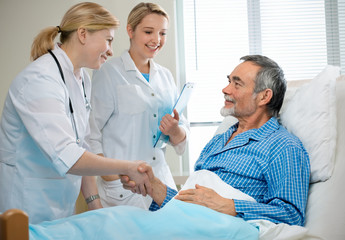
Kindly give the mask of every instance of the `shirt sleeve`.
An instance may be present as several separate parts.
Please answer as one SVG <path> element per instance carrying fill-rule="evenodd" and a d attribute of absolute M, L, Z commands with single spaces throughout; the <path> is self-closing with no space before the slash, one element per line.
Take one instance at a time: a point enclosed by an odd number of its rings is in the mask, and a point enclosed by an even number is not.
<path fill-rule="evenodd" d="M 172 190 L 169 186 L 165 186 L 167 187 L 167 193 L 166 197 L 163 202 L 161 206 L 160 206 L 154 201 L 153 200 L 149 208 L 150 211 L 154 211 L 158 210 L 166 205 L 177 193 L 177 191 L 173 189 Z"/>
<path fill-rule="evenodd" d="M 277 158 L 272 161 L 268 169 L 267 178 L 268 191 L 263 198 L 257 202 L 251 202 L 240 200 L 234 200 L 237 216 L 244 218 L 245 220 L 264 219 L 277 223 L 285 222 L 294 225 L 304 225 L 305 217 L 305 210 L 307 202 L 309 183 L 309 159 L 308 155 L 303 147 L 286 147 Z"/>

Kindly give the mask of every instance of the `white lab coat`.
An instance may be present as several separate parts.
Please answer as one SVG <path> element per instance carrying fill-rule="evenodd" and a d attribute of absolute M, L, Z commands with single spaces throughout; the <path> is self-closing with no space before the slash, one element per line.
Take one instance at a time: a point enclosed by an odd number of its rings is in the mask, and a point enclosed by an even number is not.
<path fill-rule="evenodd" d="M 18 208 L 28 212 L 30 223 L 36 223 L 46 220 L 51 220 L 69 216 L 74 213 L 75 202 L 80 191 L 81 177 L 65 173 L 72 167 L 85 151 L 86 144 L 83 140 L 89 132 L 88 120 L 90 111 L 85 107 L 85 100 L 79 85 L 73 73 L 73 65 L 63 50 L 56 45 L 53 51 L 61 65 L 65 76 L 66 86 L 63 82 L 57 66 L 53 58 L 49 53 L 42 56 L 30 64 L 15 78 L 10 87 L 1 118 L 0 137 L 0 213 L 10 208 Z M 71 115 L 69 107 L 69 96 L 72 102 L 78 133 L 81 140 L 80 144 L 76 144 L 76 133 L 71 123 Z M 84 82 L 86 95 L 90 97 L 91 89 L 91 82 L 87 73 L 83 70 L 82 75 Z"/>
<path fill-rule="evenodd" d="M 161 118 L 172 110 L 178 96 L 178 91 L 170 71 L 151 60 L 150 65 L 149 82 L 146 81 L 135 65 L 128 52 L 126 50 L 120 57 L 114 58 L 103 64 L 100 70 L 95 70 L 93 74 L 91 104 L 93 108 L 90 118 L 90 125 L 91 131 L 89 144 L 94 153 L 103 153 L 106 157 L 130 160 L 144 160 L 152 166 L 155 175 L 171 188 L 176 188 L 170 169 L 165 160 L 165 144 L 155 148 L 153 146 L 156 139 Z M 103 206 L 126 205 L 131 205 L 147 209 L 153 200 L 148 196 L 144 197 L 124 189 L 119 180 L 107 182 L 100 178 L 97 180 L 99 192 Z M 181 115 L 179 124 L 186 132 L 186 139 L 188 139 L 189 131 L 189 122 Z M 182 155 L 187 141 L 183 142 L 174 147 L 177 153 Z"/>

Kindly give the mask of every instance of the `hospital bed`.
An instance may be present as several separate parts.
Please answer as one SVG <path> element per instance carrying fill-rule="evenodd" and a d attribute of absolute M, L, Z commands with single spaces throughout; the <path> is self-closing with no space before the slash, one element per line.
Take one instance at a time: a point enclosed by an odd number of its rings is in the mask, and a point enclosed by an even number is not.
<path fill-rule="evenodd" d="M 288 89 L 282 110 L 282 121 L 284 125 L 284 111 L 288 112 L 288 108 L 295 106 L 299 110 L 288 113 L 295 118 L 296 122 L 291 121 L 292 126 L 290 130 L 297 135 L 301 132 L 298 128 L 308 136 L 308 129 L 310 129 L 318 134 L 307 137 L 321 138 L 321 141 L 314 150 L 318 156 L 322 156 L 321 161 L 327 162 L 318 166 L 323 171 L 323 175 L 318 177 L 322 179 L 310 184 L 310 188 L 308 202 L 306 212 L 306 221 L 305 228 L 295 228 L 284 225 L 271 225 L 266 228 L 266 235 L 260 235 L 260 239 L 308 239 L 341 240 L 345 239 L 345 208 L 344 204 L 345 194 L 345 109 L 344 105 L 345 101 L 345 76 L 339 76 L 335 82 L 335 89 L 332 91 L 332 84 L 328 85 L 323 83 L 328 82 L 328 74 L 334 74 L 334 69 L 327 67 L 318 77 L 319 82 L 312 80 L 289 82 Z M 11 209 L 0 215 L 0 240 L 29 240 L 29 230 L 28 217 L 25 212 L 18 209 Z M 219 133 L 226 130 L 235 120 L 230 117 L 226 117 L 216 132 Z M 177 184 L 183 185 L 186 179 L 180 176 L 175 179 Z M 336 111 L 336 118 L 331 116 L 333 110 Z M 307 118 L 313 118 L 311 123 L 305 120 Z M 333 104 L 332 99 L 335 95 L 336 104 Z M 289 116 L 285 116 L 285 121 L 289 121 Z M 302 125 L 299 125 L 298 121 L 303 121 Z M 302 142 L 308 140 L 303 138 Z M 319 150 L 323 150 L 320 154 Z M 311 165 L 315 164 L 311 161 Z M 313 87 L 308 87 L 313 84 Z"/>

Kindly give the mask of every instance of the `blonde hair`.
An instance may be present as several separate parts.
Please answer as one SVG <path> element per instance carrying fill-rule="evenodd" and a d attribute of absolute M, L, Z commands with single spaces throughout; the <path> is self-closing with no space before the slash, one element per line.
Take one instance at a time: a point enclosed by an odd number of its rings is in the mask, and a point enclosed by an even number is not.
<path fill-rule="evenodd" d="M 77 31 L 78 28 L 83 27 L 89 31 L 92 32 L 105 29 L 117 28 L 119 25 L 118 19 L 114 16 L 106 9 L 100 5 L 96 3 L 88 2 L 84 2 L 75 5 L 70 8 L 65 14 L 59 26 L 53 27 L 48 27 L 42 30 L 35 38 L 32 44 L 31 51 L 31 60 L 34 60 L 46 53 L 50 50 L 54 48 L 54 40 L 60 32 L 60 42 L 63 43 L 69 40 L 73 32 Z"/>
<path fill-rule="evenodd" d="M 130 12 L 127 20 L 127 24 L 131 26 L 134 32 L 137 26 L 137 25 L 141 23 L 142 19 L 148 15 L 153 13 L 156 14 L 163 16 L 169 21 L 169 17 L 168 15 L 163 8 L 156 4 L 152 3 L 147 3 L 141 2 L 133 8 L 131 12 Z"/>

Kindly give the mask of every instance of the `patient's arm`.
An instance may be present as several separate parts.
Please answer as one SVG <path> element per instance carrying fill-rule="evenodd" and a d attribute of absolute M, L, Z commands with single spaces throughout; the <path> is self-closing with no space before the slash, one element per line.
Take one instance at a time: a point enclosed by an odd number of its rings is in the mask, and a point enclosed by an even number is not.
<path fill-rule="evenodd" d="M 156 177 L 152 177 L 154 178 L 149 180 L 151 180 L 152 191 L 152 195 L 151 196 L 156 203 L 160 206 L 161 206 L 166 197 L 167 193 L 167 186 L 160 181 L 161 180 Z"/>
<path fill-rule="evenodd" d="M 235 216 L 237 215 L 235 208 L 234 202 L 232 199 L 224 198 L 218 194 L 212 189 L 205 187 L 204 187 L 197 184 L 195 185 L 196 189 L 189 189 L 181 191 L 178 194 L 175 198 L 176 199 L 183 201 L 200 205 L 205 206 L 219 212 Z"/>

